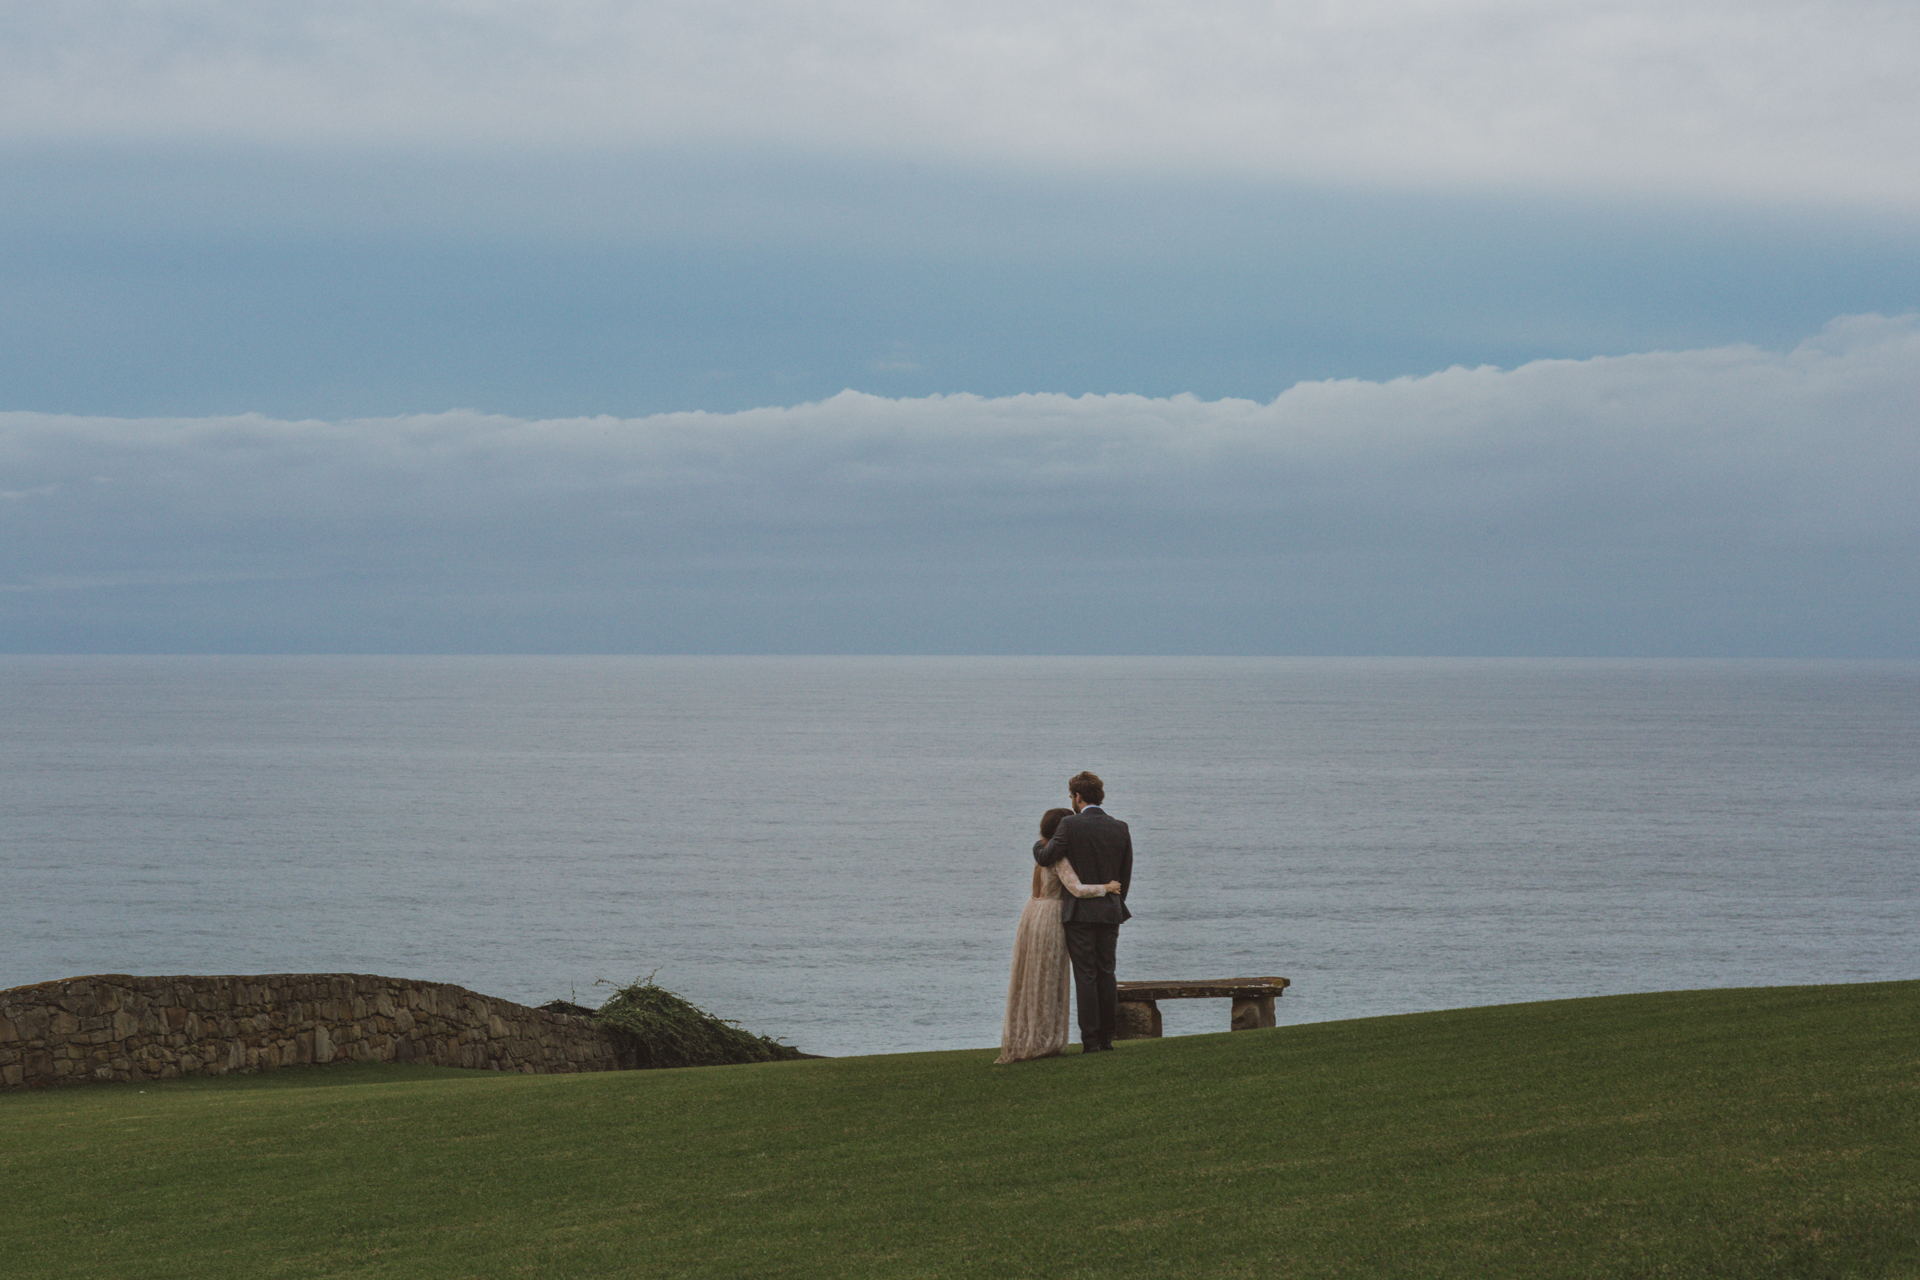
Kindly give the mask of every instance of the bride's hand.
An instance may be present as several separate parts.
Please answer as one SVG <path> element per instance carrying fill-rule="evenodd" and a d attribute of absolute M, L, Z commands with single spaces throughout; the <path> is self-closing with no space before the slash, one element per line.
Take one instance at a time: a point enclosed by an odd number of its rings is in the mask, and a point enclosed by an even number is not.
<path fill-rule="evenodd" d="M 1116 895 L 1122 890 L 1122 882 L 1114 881 L 1106 884 L 1105 888 L 1107 893 L 1112 895 Z"/>

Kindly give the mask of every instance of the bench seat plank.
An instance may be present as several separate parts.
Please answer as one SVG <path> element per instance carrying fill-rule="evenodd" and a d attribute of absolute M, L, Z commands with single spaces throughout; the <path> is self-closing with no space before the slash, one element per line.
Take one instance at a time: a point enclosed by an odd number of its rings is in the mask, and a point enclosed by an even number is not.
<path fill-rule="evenodd" d="M 1281 996 L 1291 982 L 1283 977 L 1241 977 L 1228 979 L 1187 981 L 1124 981 L 1116 983 L 1120 1001 L 1155 1001 L 1163 999 L 1228 998 L 1242 1000 Z"/>

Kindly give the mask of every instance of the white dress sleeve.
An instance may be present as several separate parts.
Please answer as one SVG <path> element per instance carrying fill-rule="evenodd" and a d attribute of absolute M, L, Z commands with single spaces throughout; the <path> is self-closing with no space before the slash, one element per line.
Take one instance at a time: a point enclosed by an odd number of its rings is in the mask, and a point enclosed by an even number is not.
<path fill-rule="evenodd" d="M 1085 898 L 1107 896 L 1104 884 L 1089 886 L 1081 882 L 1068 859 L 1063 858 L 1054 864 L 1055 870 L 1064 886 L 1076 897 Z"/>

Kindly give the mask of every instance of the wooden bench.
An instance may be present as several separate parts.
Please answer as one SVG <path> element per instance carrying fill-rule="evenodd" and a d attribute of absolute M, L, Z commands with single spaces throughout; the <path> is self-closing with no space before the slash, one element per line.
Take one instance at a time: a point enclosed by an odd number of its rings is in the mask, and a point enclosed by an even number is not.
<path fill-rule="evenodd" d="M 1290 984 L 1288 978 L 1271 976 L 1173 982 L 1125 981 L 1117 983 L 1119 1002 L 1117 1039 L 1161 1038 L 1162 1018 L 1157 1001 L 1165 999 L 1231 998 L 1230 1030 L 1271 1028 L 1277 1025 L 1274 1002 Z"/>

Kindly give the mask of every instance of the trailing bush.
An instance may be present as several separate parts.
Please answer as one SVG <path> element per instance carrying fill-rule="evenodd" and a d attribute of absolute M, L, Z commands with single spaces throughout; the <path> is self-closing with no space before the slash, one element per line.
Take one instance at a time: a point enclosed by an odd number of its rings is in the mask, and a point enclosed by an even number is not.
<path fill-rule="evenodd" d="M 655 984 L 650 977 L 620 988 L 589 1016 L 612 1034 L 624 1067 L 661 1068 L 791 1060 L 807 1057 L 796 1048 L 746 1031 L 737 1024 L 708 1013 L 683 998 Z"/>

